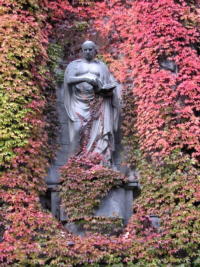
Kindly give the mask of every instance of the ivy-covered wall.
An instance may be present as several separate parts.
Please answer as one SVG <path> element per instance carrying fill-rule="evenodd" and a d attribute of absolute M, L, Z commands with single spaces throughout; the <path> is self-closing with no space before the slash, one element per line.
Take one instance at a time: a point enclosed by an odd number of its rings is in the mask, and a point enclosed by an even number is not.
<path fill-rule="evenodd" d="M 0 116 L 1 132 L 0 155 L 1 165 L 0 188 L 1 205 L 0 210 L 0 261 L 2 266 L 158 266 L 200 266 L 199 248 L 200 244 L 199 227 L 200 212 L 199 207 L 200 196 L 199 191 L 199 113 L 200 109 L 199 92 L 200 73 L 199 66 L 199 7 L 196 1 L 171 0 L 151 1 L 138 0 L 134 1 L 122 1 L 76 2 L 74 8 L 65 0 L 52 1 L 2 0 L 0 8 L 1 19 L 0 24 L 1 62 L 0 67 L 1 109 Z M 142 186 L 142 193 L 134 207 L 134 214 L 124 232 L 118 238 L 100 234 L 92 234 L 88 237 L 77 237 L 67 232 L 53 217 L 50 213 L 41 208 L 39 197 L 46 189 L 44 178 L 46 174 L 49 159 L 52 155 L 52 139 L 55 133 L 51 130 L 56 118 L 52 106 L 55 96 L 50 82 L 49 67 L 54 69 L 52 55 L 50 63 L 47 53 L 49 37 L 62 43 L 64 39 L 62 35 L 73 27 L 74 38 L 89 22 L 107 42 L 101 53 L 119 81 L 124 84 L 124 114 L 123 129 L 127 163 L 131 166 L 136 166 L 140 173 L 140 182 Z M 149 219 L 149 215 L 158 215 L 162 221 L 159 230 L 153 228 Z M 64 50 L 66 54 L 67 44 L 63 43 Z"/>
<path fill-rule="evenodd" d="M 199 61 L 200 56 L 199 49 L 199 7 L 197 1 L 163 1 L 121 1 L 103 2 L 95 7 L 104 9 L 103 16 L 95 21 L 95 25 L 103 35 L 108 37 L 109 42 L 105 49 L 109 52 L 107 56 L 113 70 L 125 86 L 124 95 L 124 118 L 123 122 L 124 138 L 124 144 L 129 154 L 126 159 L 129 164 L 138 168 L 140 172 L 140 181 L 142 185 L 142 192 L 134 208 L 135 213 L 127 229 L 134 241 L 130 253 L 130 259 L 137 266 L 168 266 L 184 264 L 180 266 L 199 266 L 199 191 L 200 187 L 199 180 L 199 129 L 200 124 L 199 115 L 200 106 L 199 81 L 200 76 Z M 148 227 L 149 215 L 157 215 L 161 220 L 161 226 L 158 232 L 152 230 Z"/>
<path fill-rule="evenodd" d="M 47 14 L 42 1 L 1 1 L 0 6 L 0 11 L 1 15 L 0 24 L 1 62 L 0 67 L 1 93 L 0 123 L 1 147 L 0 151 L 1 173 L 0 180 L 1 214 L 0 229 L 1 227 L 0 259 L 3 265 L 12 264 L 23 261 L 27 258 L 26 254 L 31 254 L 39 248 L 38 241 L 41 237 L 41 243 L 45 234 L 42 229 L 52 223 L 48 214 L 42 213 L 39 201 L 39 193 L 43 192 L 47 189 L 44 180 L 48 163 L 48 158 L 52 157 L 51 149 L 47 141 L 48 137 L 47 130 L 48 128 L 49 116 L 53 110 L 46 105 L 51 103 L 51 89 L 48 85 L 48 81 L 45 77 L 50 77 L 48 72 L 47 65 L 48 58 L 46 50 L 48 41 L 47 34 L 51 27 L 46 22 Z M 44 114 L 48 108 L 50 114 Z"/>

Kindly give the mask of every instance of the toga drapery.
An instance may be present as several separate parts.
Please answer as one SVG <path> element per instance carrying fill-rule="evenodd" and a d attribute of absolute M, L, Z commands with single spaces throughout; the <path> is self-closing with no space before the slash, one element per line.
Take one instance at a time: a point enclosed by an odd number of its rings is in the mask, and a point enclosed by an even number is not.
<path fill-rule="evenodd" d="M 79 67 L 83 59 L 72 61 L 66 68 L 64 80 L 64 103 L 69 119 L 69 133 L 71 150 L 71 154 L 73 154 L 80 151 L 82 145 L 80 145 L 82 136 L 87 132 L 87 140 L 85 143 L 86 150 L 90 152 L 96 152 L 102 155 L 107 165 L 112 164 L 112 155 L 115 149 L 115 134 L 117 131 L 119 126 L 120 106 L 120 93 L 121 89 L 119 83 L 118 85 L 105 64 L 99 60 L 95 60 L 99 67 L 99 73 L 94 73 L 104 86 L 115 83 L 117 84 L 111 95 L 102 95 L 95 92 L 94 86 L 86 82 L 74 83 L 72 84 L 68 83 L 70 77 L 79 76 Z"/>

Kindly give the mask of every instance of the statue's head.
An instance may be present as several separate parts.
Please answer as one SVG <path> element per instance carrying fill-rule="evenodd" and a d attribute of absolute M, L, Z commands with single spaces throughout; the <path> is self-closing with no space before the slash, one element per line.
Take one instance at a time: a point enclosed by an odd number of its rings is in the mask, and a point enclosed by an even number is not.
<path fill-rule="evenodd" d="M 85 59 L 90 61 L 90 60 L 94 59 L 97 53 L 97 47 L 95 43 L 91 41 L 87 40 L 89 41 L 85 41 L 82 45 L 81 47 L 82 47 L 83 56 Z"/>

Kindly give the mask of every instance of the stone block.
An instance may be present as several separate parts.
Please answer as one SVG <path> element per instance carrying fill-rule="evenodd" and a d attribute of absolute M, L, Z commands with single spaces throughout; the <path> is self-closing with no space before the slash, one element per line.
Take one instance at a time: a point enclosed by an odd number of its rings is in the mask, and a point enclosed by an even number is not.
<path fill-rule="evenodd" d="M 50 167 L 48 173 L 48 174 L 45 179 L 47 184 L 58 184 L 59 182 L 60 177 L 59 170 L 59 166 L 54 165 Z"/>
<path fill-rule="evenodd" d="M 164 59 L 163 59 L 159 60 L 159 61 L 161 68 L 166 69 L 164 70 L 168 70 L 174 73 L 176 73 L 178 70 L 178 68 L 174 60 Z"/>
<path fill-rule="evenodd" d="M 60 206 L 60 221 L 63 222 L 67 221 L 68 219 L 68 217 L 62 206 Z"/>
<path fill-rule="evenodd" d="M 69 144 L 70 142 L 69 138 L 68 125 L 67 123 L 64 123 L 60 124 L 60 126 L 59 133 L 57 139 L 58 144 L 63 145 Z"/>
<path fill-rule="evenodd" d="M 55 160 L 54 165 L 61 166 L 62 166 L 66 163 L 69 156 L 69 145 L 65 144 L 67 145 L 61 145 L 61 146 L 57 153 Z"/>
<path fill-rule="evenodd" d="M 135 200 L 132 190 L 125 190 L 125 200 L 126 206 L 125 204 L 124 220 L 125 225 L 127 224 L 129 219 L 133 214 L 133 201 Z"/>
<path fill-rule="evenodd" d="M 68 119 L 68 117 L 65 107 L 63 103 L 58 102 L 56 106 L 58 114 L 58 118 L 60 123 L 67 123 Z"/>
<path fill-rule="evenodd" d="M 160 218 L 156 215 L 151 215 L 150 214 L 149 219 L 152 225 L 155 229 L 159 229 L 160 227 Z"/>
<path fill-rule="evenodd" d="M 54 216 L 59 219 L 60 216 L 59 212 L 60 212 L 59 208 L 60 202 L 59 193 L 57 192 L 51 192 L 51 211 Z"/>
<path fill-rule="evenodd" d="M 56 89 L 57 102 L 59 103 L 63 103 L 64 99 L 64 89 L 63 84 L 62 86 L 58 86 Z"/>
<path fill-rule="evenodd" d="M 68 231 L 76 235 L 83 236 L 85 235 L 85 232 L 82 228 L 82 226 L 80 226 L 74 223 L 66 223 L 64 226 Z"/>
<path fill-rule="evenodd" d="M 114 189 L 109 192 L 108 194 L 102 201 L 99 208 L 96 211 L 94 216 L 111 217 L 123 218 L 124 222 L 127 223 L 132 214 L 133 198 L 132 190 L 126 190 L 123 188 L 117 188 L 119 189 Z"/>

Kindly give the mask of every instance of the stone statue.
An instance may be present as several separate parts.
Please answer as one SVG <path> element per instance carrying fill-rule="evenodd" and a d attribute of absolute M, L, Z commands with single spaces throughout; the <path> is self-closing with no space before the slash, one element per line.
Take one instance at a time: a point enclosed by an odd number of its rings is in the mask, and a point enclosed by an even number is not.
<path fill-rule="evenodd" d="M 82 151 L 97 152 L 103 156 L 104 165 L 109 166 L 113 166 L 113 153 L 115 149 L 115 136 L 118 130 L 119 125 L 120 105 L 120 85 L 115 80 L 105 64 L 101 61 L 95 58 L 97 53 L 97 48 L 94 42 L 90 41 L 86 41 L 82 45 L 83 58 L 71 62 L 66 69 L 64 79 L 64 102 L 69 120 L 69 131 L 70 145 L 71 149 L 70 154 L 73 155 Z"/>

